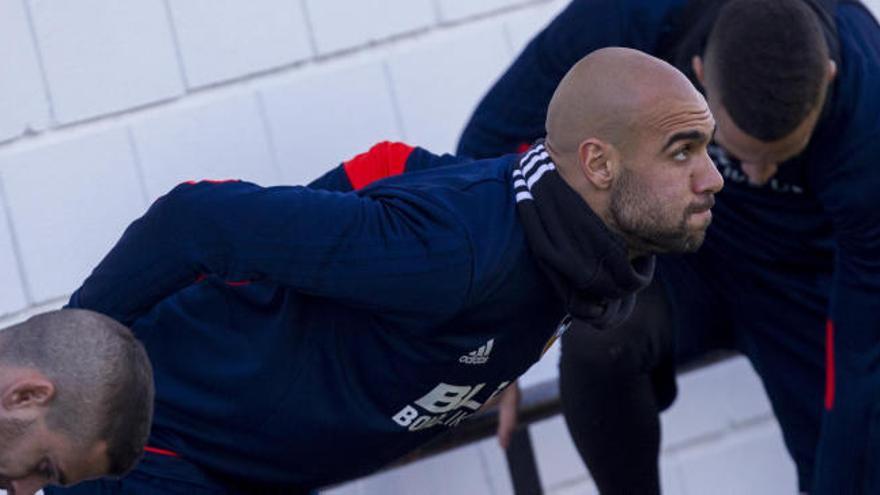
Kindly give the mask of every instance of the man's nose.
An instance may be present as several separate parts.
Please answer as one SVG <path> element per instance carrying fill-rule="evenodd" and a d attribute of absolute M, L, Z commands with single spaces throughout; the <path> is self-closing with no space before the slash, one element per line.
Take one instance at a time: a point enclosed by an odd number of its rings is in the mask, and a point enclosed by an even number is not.
<path fill-rule="evenodd" d="M 30 476 L 30 477 L 13 481 L 10 483 L 13 495 L 33 495 L 44 487 L 46 484 L 45 478 L 38 476 Z"/>
<path fill-rule="evenodd" d="M 707 152 L 694 175 L 694 192 L 698 194 L 712 194 L 717 193 L 724 187 L 724 180 L 722 176 Z"/>

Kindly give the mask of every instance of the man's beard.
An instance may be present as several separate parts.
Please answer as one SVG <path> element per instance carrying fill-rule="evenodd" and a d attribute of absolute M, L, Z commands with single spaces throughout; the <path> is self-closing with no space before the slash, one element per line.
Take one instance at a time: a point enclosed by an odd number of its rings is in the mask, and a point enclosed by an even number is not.
<path fill-rule="evenodd" d="M 652 197 L 650 189 L 637 182 L 630 171 L 624 169 L 611 195 L 610 204 L 610 212 L 615 228 L 624 238 L 630 251 L 641 255 L 651 253 L 680 253 L 696 251 L 701 245 L 705 236 L 705 229 L 689 229 L 688 220 L 692 214 L 711 206 L 714 202 L 710 195 L 705 202 L 691 205 L 677 219 L 665 210 L 663 204 L 650 204 L 647 199 Z"/>
<path fill-rule="evenodd" d="M 17 444 L 21 443 L 35 422 L 35 420 L 27 421 L 9 418 L 0 418 L 0 463 L 7 464 L 16 460 L 9 458 L 10 454 L 8 450 L 15 449 Z M 0 488 L 4 488 L 8 490 L 8 480 L 0 477 Z M 14 476 L 14 473 L 3 473 L 7 476 Z"/>
<path fill-rule="evenodd" d="M 25 435 L 35 421 L 27 421 L 10 418 L 0 418 L 0 445 L 10 445 L 21 437 Z"/>

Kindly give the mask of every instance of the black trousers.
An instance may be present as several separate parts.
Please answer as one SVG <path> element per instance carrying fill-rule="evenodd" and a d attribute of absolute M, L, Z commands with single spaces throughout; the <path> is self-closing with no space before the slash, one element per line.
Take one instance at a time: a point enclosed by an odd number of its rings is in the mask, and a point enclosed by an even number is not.
<path fill-rule="evenodd" d="M 662 290 L 656 283 L 640 294 L 634 313 L 621 327 L 608 331 L 568 331 L 563 336 L 560 370 L 560 384 L 563 413 L 573 441 L 601 493 L 606 495 L 639 493 L 648 495 L 660 493 L 658 462 L 660 439 L 659 412 L 671 404 L 676 394 L 673 339 L 668 307 Z"/>
<path fill-rule="evenodd" d="M 788 274 L 785 283 L 762 267 L 731 269 L 731 261 L 706 245 L 698 252 L 681 256 L 660 256 L 654 284 L 640 294 L 633 314 L 622 326 L 604 332 L 588 330 L 563 334 L 560 379 L 563 413 L 576 446 L 603 495 L 659 492 L 658 458 L 660 443 L 659 413 L 670 405 L 676 396 L 675 367 L 720 349 L 736 350 L 748 357 L 763 383 L 775 415 L 781 425 L 785 444 L 797 467 L 800 490 L 812 492 L 823 413 L 825 374 L 825 325 L 827 306 L 827 287 L 812 274 Z M 826 442 L 850 442 L 841 436 L 822 439 Z M 857 474 L 858 470 L 846 465 L 833 467 Z M 834 465 L 835 458 L 819 460 Z M 876 397 L 864 397 L 863 401 L 876 401 Z"/>

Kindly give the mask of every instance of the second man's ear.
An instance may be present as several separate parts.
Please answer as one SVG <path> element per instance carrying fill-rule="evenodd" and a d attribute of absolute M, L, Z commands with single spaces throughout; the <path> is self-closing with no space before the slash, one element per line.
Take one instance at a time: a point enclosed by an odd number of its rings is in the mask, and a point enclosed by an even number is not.
<path fill-rule="evenodd" d="M 28 377 L 20 379 L 11 385 L 5 392 L 0 400 L 4 409 L 8 410 L 21 409 L 32 407 L 43 407 L 48 405 L 54 397 L 55 391 L 54 385 L 48 379 L 41 377 Z"/>
<path fill-rule="evenodd" d="M 834 80 L 837 74 L 838 70 L 837 65 L 835 61 L 829 58 L 826 72 L 827 80 L 829 83 Z"/>
<path fill-rule="evenodd" d="M 592 186 L 598 189 L 602 190 L 610 188 L 614 178 L 615 157 L 612 148 L 606 143 L 598 139 L 591 138 L 586 140 L 581 143 L 578 150 L 579 166 L 581 172 Z"/>
<path fill-rule="evenodd" d="M 701 86 L 705 86 L 704 77 L 704 66 L 702 58 L 698 55 L 694 55 L 691 62 L 692 68 L 697 79 Z"/>

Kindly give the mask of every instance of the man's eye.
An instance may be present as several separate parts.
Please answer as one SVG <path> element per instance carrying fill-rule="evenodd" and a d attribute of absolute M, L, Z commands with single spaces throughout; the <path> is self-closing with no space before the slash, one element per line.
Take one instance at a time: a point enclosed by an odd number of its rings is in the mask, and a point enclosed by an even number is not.
<path fill-rule="evenodd" d="M 678 161 L 685 161 L 689 158 L 690 154 L 690 146 L 685 147 L 681 148 L 675 152 L 673 156 L 673 160 Z"/>

